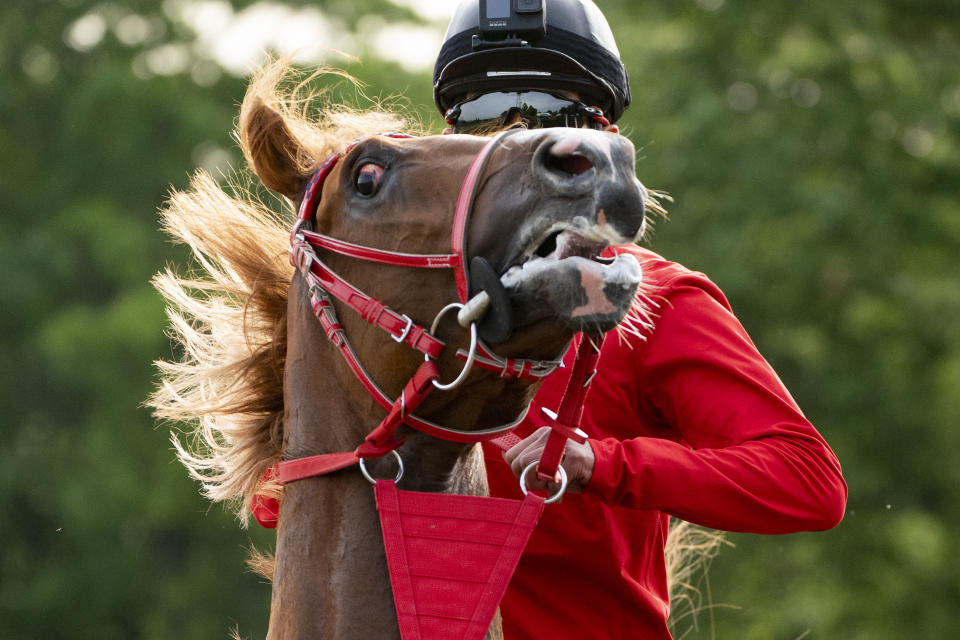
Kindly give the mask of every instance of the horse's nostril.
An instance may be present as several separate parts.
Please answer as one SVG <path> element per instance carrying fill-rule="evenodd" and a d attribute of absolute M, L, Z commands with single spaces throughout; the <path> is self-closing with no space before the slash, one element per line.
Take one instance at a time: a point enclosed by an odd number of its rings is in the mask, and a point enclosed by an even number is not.
<path fill-rule="evenodd" d="M 579 197 L 585 195 L 596 186 L 598 180 L 606 179 L 609 172 L 602 148 L 586 134 L 597 132 L 574 130 L 548 130 L 543 131 L 543 140 L 535 152 L 532 167 L 536 176 L 557 195 L 568 197 Z"/>
<path fill-rule="evenodd" d="M 556 171 L 573 175 L 579 175 L 588 171 L 594 166 L 592 162 L 584 156 L 576 154 L 571 154 L 559 155 L 552 152 L 547 156 L 547 166 L 551 169 Z"/>

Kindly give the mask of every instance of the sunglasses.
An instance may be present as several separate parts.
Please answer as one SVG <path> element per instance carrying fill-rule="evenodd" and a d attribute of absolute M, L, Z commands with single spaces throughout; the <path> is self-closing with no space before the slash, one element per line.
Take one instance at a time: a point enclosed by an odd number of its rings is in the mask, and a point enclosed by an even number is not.
<path fill-rule="evenodd" d="M 446 119 L 456 133 L 478 134 L 495 132 L 511 124 L 522 124 L 531 129 L 558 127 L 581 128 L 584 124 L 594 129 L 602 129 L 610 123 L 603 115 L 602 110 L 571 99 L 539 91 L 524 91 L 520 92 L 499 92 L 484 94 L 456 105 L 446 112 Z"/>

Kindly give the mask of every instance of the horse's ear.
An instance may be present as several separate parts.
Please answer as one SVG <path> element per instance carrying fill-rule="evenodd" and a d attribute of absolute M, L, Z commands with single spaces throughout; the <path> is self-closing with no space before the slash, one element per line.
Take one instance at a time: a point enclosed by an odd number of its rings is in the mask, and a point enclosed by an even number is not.
<path fill-rule="evenodd" d="M 309 177 L 301 171 L 301 161 L 305 154 L 303 147 L 279 112 L 273 109 L 258 97 L 248 98 L 241 111 L 239 126 L 240 142 L 247 161 L 265 186 L 295 202 L 302 192 Z"/>

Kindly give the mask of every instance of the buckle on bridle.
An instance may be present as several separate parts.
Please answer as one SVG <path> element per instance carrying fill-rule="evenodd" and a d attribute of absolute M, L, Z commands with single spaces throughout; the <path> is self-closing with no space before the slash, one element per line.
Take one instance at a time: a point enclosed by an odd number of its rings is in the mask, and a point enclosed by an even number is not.
<path fill-rule="evenodd" d="M 391 334 L 391 338 L 398 343 L 402 343 L 406 340 L 413 325 L 413 322 L 411 318 L 405 314 L 401 314 L 401 317 L 406 320 L 406 325 L 400 335 L 398 336 Z"/>

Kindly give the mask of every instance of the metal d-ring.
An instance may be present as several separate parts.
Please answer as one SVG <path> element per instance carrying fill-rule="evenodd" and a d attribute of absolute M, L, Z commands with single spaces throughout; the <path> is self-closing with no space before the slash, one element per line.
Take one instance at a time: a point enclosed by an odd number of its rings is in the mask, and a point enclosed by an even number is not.
<path fill-rule="evenodd" d="M 563 466 L 558 466 L 558 470 L 560 474 L 560 487 L 557 493 L 545 500 L 545 504 L 550 504 L 559 500 L 565 492 L 568 484 L 568 478 Z M 534 461 L 525 467 L 519 478 L 520 487 L 524 495 L 528 495 L 528 489 L 526 485 L 526 477 L 530 470 L 535 469 L 540 461 Z"/>
<path fill-rule="evenodd" d="M 478 338 L 477 328 L 475 323 L 470 323 L 470 345 L 468 354 L 465 365 L 456 379 L 449 383 L 445 384 L 441 384 L 436 380 L 431 381 L 436 389 L 443 391 L 457 387 L 464 381 L 471 370 L 476 357 Z M 453 309 L 462 309 L 464 305 L 460 303 L 451 303 L 440 310 L 431 325 L 430 334 L 435 334 L 441 318 L 449 311 Z M 424 359 L 430 361 L 430 354 L 426 354 Z"/>
<path fill-rule="evenodd" d="M 404 467 L 401 456 L 399 454 L 396 450 L 391 450 L 390 452 L 395 458 L 398 465 L 398 469 L 394 481 L 395 483 L 399 482 L 403 475 L 404 471 Z M 376 479 L 372 477 L 366 468 L 365 463 L 365 458 L 359 458 L 359 465 L 362 475 L 372 484 L 376 484 Z"/>

